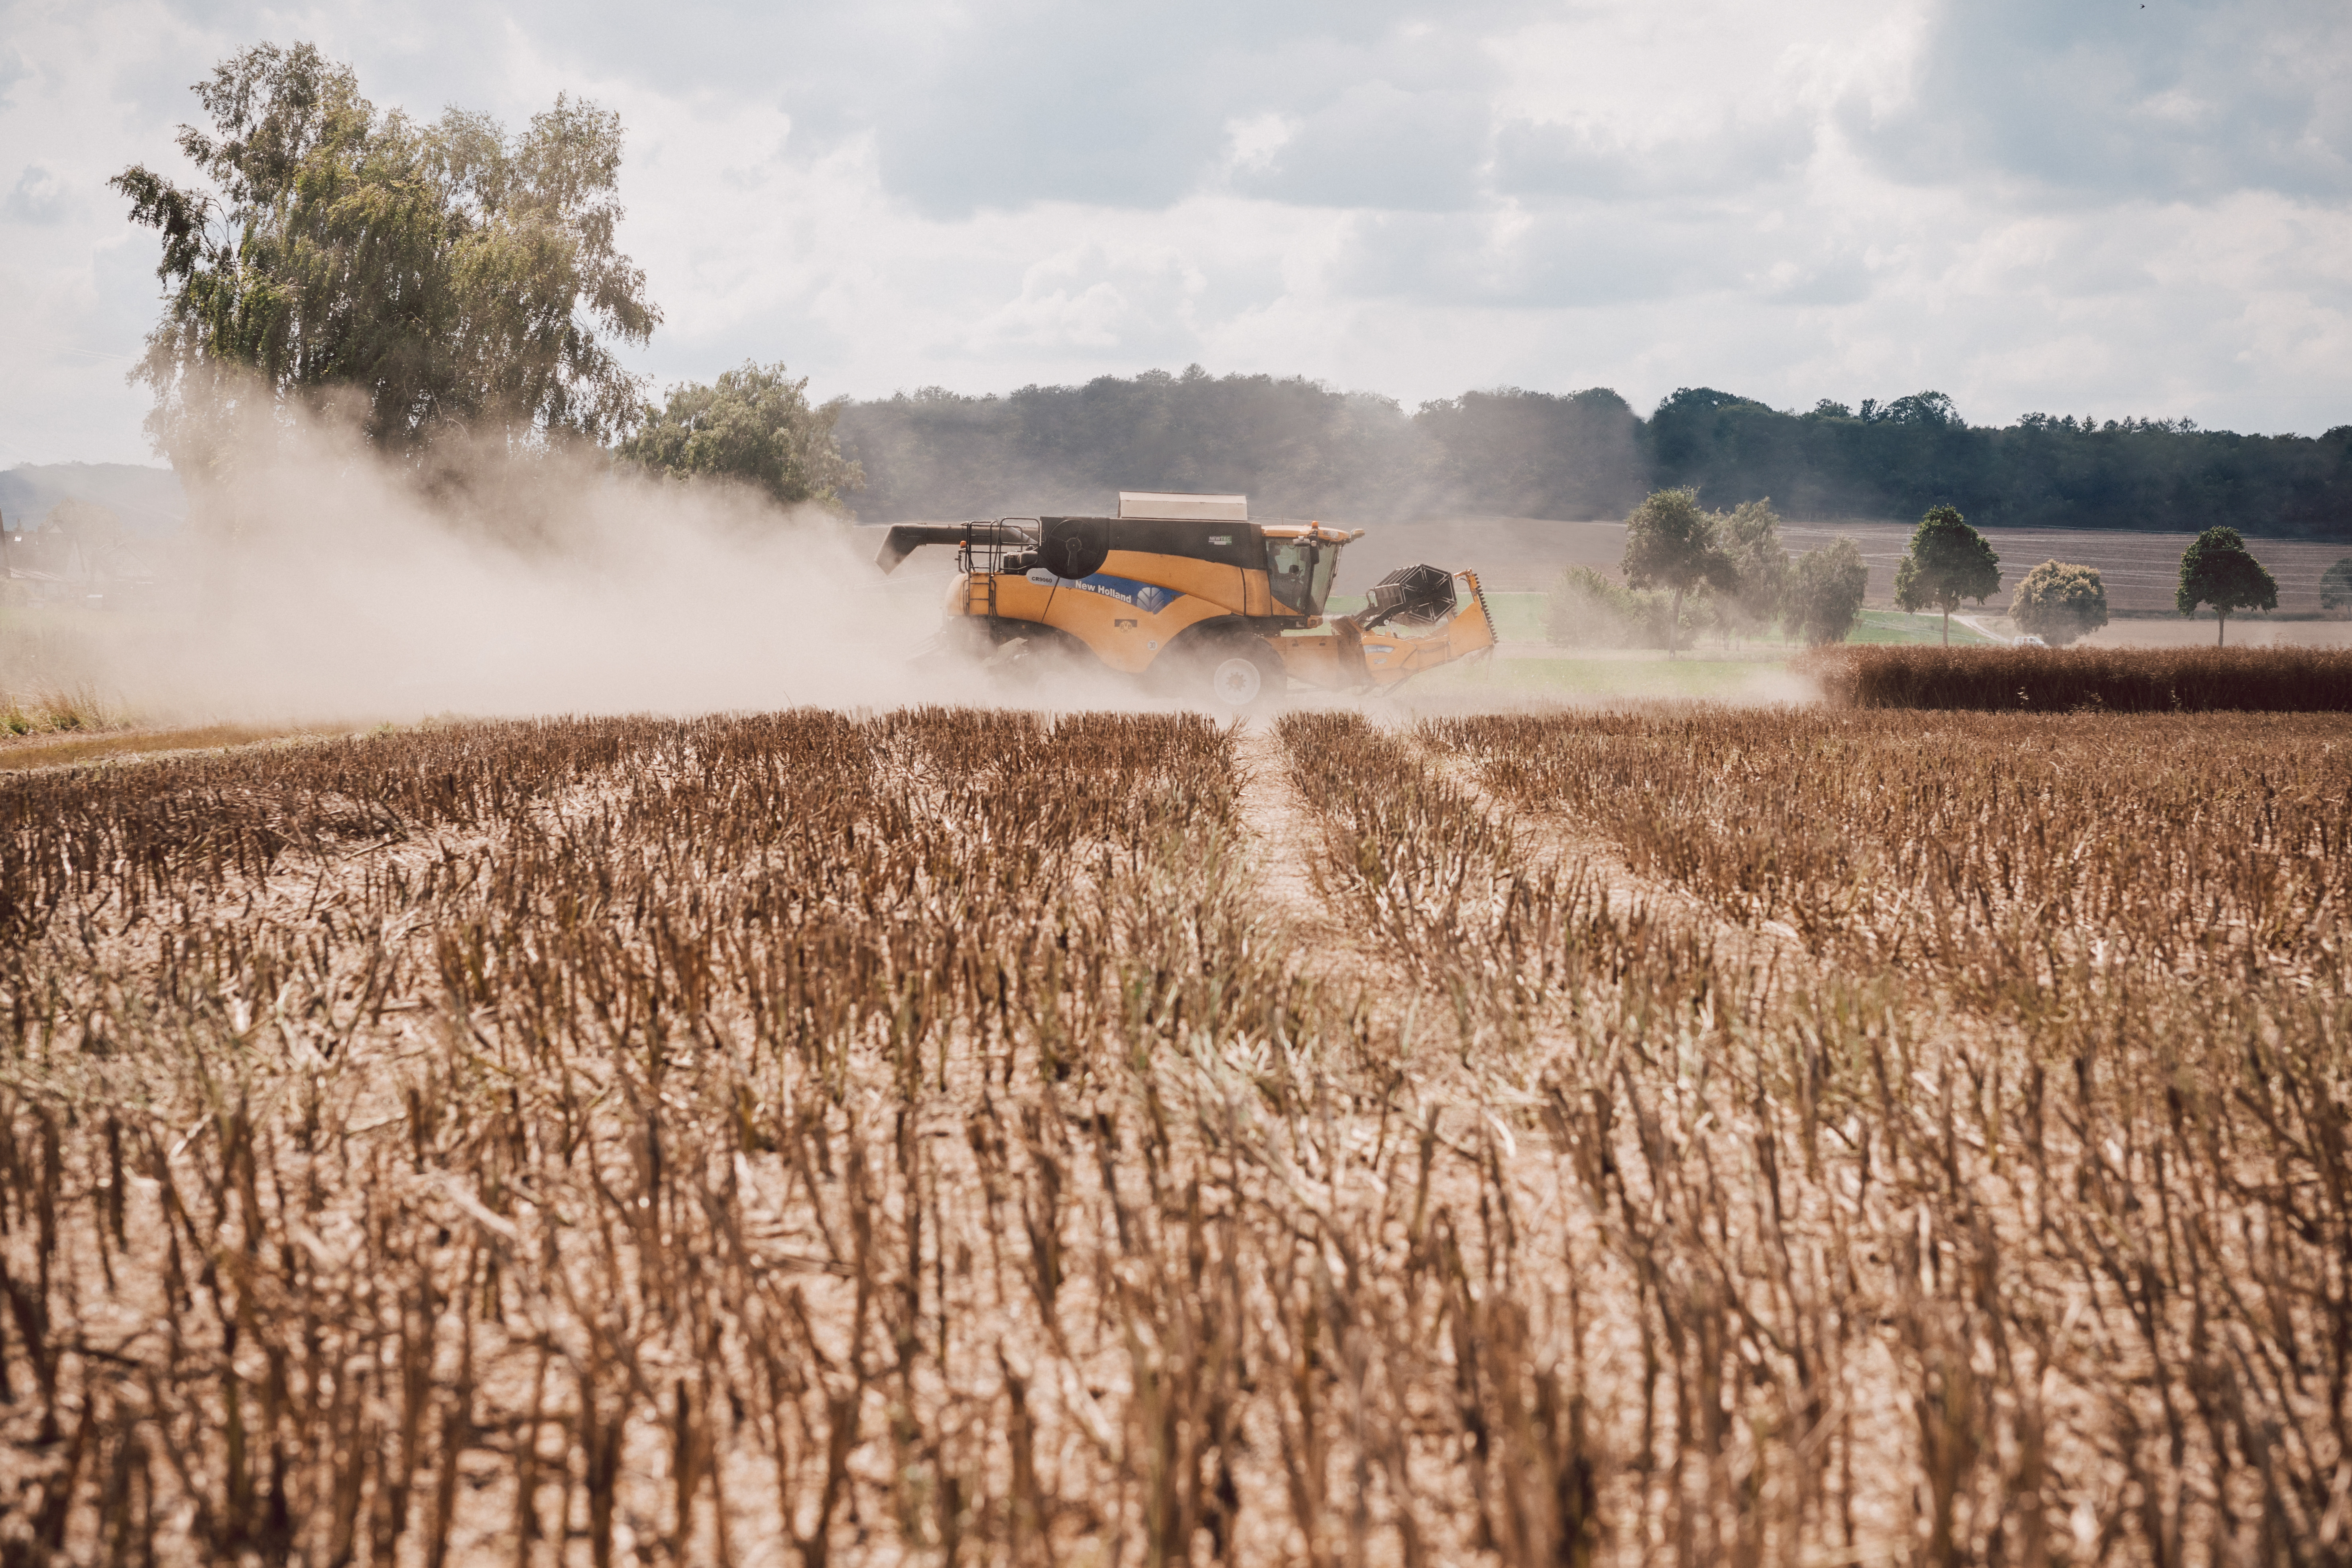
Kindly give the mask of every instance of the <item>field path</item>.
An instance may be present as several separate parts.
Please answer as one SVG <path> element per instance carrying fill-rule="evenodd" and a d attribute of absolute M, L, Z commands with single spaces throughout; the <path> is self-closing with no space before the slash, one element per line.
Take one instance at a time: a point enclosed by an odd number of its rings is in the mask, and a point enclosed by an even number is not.
<path fill-rule="evenodd" d="M 1249 841 L 1248 855 L 1253 877 L 1269 912 L 1286 928 L 1300 971 L 1320 984 L 1340 990 L 1361 992 L 1374 1014 L 1391 1022 L 1402 1017 L 1417 987 L 1405 966 L 1392 953 L 1349 922 L 1316 887 L 1313 868 L 1325 855 L 1326 820 L 1302 795 L 1291 777 L 1284 744 L 1270 722 L 1253 724 L 1238 735 L 1235 747 L 1240 818 Z"/>
<path fill-rule="evenodd" d="M 1282 742 L 1270 727 L 1252 727 L 1236 736 L 1237 798 L 1241 821 L 1251 840 L 1254 878 L 1269 902 L 1300 940 L 1344 941 L 1346 931 L 1314 886 L 1311 864 L 1321 839 L 1320 817 L 1305 804 L 1289 775 Z"/>

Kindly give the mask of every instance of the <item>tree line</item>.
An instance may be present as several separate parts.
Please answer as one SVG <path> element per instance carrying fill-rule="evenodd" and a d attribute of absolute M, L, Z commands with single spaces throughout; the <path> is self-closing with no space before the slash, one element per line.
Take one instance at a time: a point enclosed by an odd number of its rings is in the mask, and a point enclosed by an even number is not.
<path fill-rule="evenodd" d="M 1795 413 L 1707 388 L 1677 390 L 1645 418 L 1606 387 L 1558 395 L 1505 387 L 1423 404 L 1411 414 L 1391 400 L 1294 377 L 1208 374 L 1200 367 L 973 396 L 935 388 L 840 406 L 838 430 L 867 479 L 856 508 L 874 521 L 1095 505 L 1118 488 L 1244 491 L 1269 512 L 1318 512 L 1373 522 L 1454 514 L 1620 519 L 1657 489 L 1688 489 L 1719 508 L 1770 498 L 1788 514 L 1808 517 L 1916 516 L 1931 505 L 1949 504 L 1990 525 L 2195 531 L 2220 524 L 2265 535 L 2352 531 L 2352 424 L 2314 438 L 2198 430 L 2189 420 L 2108 420 L 2028 414 L 2008 426 L 1969 426 L 1938 392 Z"/>

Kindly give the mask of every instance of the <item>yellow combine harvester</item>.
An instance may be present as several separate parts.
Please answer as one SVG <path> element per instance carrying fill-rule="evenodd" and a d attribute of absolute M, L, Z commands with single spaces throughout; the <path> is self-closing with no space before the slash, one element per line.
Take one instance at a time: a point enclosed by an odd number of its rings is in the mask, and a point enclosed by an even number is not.
<path fill-rule="evenodd" d="M 1391 574 L 1370 590 L 1364 608 L 1328 621 L 1323 613 L 1340 551 L 1363 532 L 1309 522 L 1251 523 L 1244 497 L 1122 492 L 1118 517 L 1044 517 L 889 527 L 877 563 L 887 574 L 923 545 L 955 545 L 961 576 L 947 600 L 949 639 L 985 660 L 1018 663 L 1055 653 L 1139 678 L 1165 695 L 1202 698 L 1240 710 L 1283 692 L 1290 680 L 1331 690 L 1390 690 L 1423 670 L 1494 647 L 1495 632 L 1475 573 L 1417 564 Z"/>

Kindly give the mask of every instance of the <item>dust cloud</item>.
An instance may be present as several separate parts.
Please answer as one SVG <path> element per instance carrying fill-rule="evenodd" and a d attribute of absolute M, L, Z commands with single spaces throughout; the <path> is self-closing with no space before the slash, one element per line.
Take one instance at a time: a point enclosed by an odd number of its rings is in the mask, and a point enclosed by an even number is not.
<path fill-rule="evenodd" d="M 85 645 L 86 677 L 142 718 L 252 721 L 408 721 L 428 717 L 697 711 L 985 700 L 982 677 L 915 657 L 940 627 L 944 584 L 934 572 L 886 580 L 872 562 L 872 539 L 816 507 L 782 510 L 749 489 L 660 480 L 617 471 L 592 457 L 495 458 L 454 475 L 444 462 L 425 484 L 415 470 L 376 454 L 347 426 L 325 418 L 282 424 L 239 443 L 215 468 L 229 478 L 190 486 L 198 518 L 187 574 L 151 605 L 100 617 Z"/>

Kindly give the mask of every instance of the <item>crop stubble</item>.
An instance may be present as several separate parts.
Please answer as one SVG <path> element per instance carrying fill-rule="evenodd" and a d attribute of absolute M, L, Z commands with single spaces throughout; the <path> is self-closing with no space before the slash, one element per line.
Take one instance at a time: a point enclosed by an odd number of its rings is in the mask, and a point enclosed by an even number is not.
<path fill-rule="evenodd" d="M 490 725 L 15 780 L 0 787 L 8 1047 L 0 1110 L 5 1550 L 12 1561 L 519 1562 L 1336 1562 L 2347 1561 L 2352 1298 L 2341 938 L 2349 726 L 2333 720 L 1752 714 L 1465 719 L 1383 731 L 1351 714 L 1295 714 L 1261 738 L 1182 717 L 918 711 Z M 1331 911 L 1299 941 L 1302 876 Z"/>

